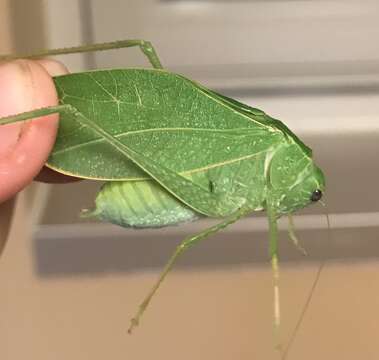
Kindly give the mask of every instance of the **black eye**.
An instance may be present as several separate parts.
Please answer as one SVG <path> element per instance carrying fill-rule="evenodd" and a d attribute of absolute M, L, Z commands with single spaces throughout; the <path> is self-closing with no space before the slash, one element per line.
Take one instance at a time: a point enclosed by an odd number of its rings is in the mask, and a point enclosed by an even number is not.
<path fill-rule="evenodd" d="M 312 202 L 316 202 L 320 200 L 322 197 L 322 191 L 318 189 L 316 189 L 312 194 L 310 199 L 311 199 Z"/>

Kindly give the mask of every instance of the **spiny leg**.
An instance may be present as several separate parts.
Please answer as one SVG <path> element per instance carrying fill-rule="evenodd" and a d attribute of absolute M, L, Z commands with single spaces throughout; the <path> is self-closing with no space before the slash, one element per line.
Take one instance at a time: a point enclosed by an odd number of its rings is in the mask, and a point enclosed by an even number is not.
<path fill-rule="evenodd" d="M 133 330 L 139 323 L 142 316 L 159 287 L 173 266 L 179 256 L 186 250 L 190 247 L 194 245 L 202 240 L 219 231 L 231 224 L 235 222 L 249 212 L 247 209 L 241 209 L 230 217 L 224 221 L 201 232 L 196 235 L 190 237 L 185 239 L 176 249 L 165 266 L 161 274 L 156 282 L 149 292 L 140 305 L 138 310 L 135 316 L 131 319 L 131 323 L 127 333 L 131 334 Z"/>
<path fill-rule="evenodd" d="M 271 262 L 273 277 L 274 299 L 274 323 L 275 339 L 276 347 L 280 352 L 281 346 L 279 333 L 281 316 L 280 315 L 280 304 L 279 281 L 279 274 L 278 251 L 278 235 L 277 216 L 276 212 L 272 206 L 268 204 L 267 211 L 269 223 L 269 253 L 271 258 Z"/>
<path fill-rule="evenodd" d="M 305 256 L 307 256 L 308 255 L 304 247 L 302 247 L 295 233 L 295 228 L 294 224 L 293 217 L 290 213 L 288 216 L 289 225 L 288 228 L 288 232 L 289 236 L 293 243 L 296 248 Z"/>
<path fill-rule="evenodd" d="M 24 120 L 53 113 L 67 113 L 74 116 L 74 119 L 87 126 L 99 135 L 122 154 L 132 161 L 154 179 L 168 191 L 188 206 L 202 214 L 212 217 L 224 217 L 229 214 L 232 205 L 236 210 L 241 206 L 243 202 L 234 203 L 236 199 L 221 196 L 213 193 L 183 176 L 161 165 L 128 147 L 101 127 L 69 105 L 63 105 L 59 107 L 45 108 L 46 112 L 42 109 L 18 115 L 19 116 L 5 118 L 4 122 L 0 122 L 0 125 L 17 121 Z M 43 51 L 37 54 L 30 55 L 29 57 L 35 57 L 49 55 L 101 50 L 124 47 L 139 46 L 148 57 L 154 67 L 158 68 L 162 67 L 154 49 L 150 43 L 143 40 L 125 40 L 115 42 Z M 20 56 L 12 56 L 7 58 L 16 58 Z"/>
<path fill-rule="evenodd" d="M 68 113 L 72 114 L 75 109 L 69 105 L 59 105 L 33 110 L 26 112 L 1 118 L 0 121 L 0 126 L 18 122 L 32 119 L 53 114 L 57 113 L 60 114 Z"/>
<path fill-rule="evenodd" d="M 0 125 L 3 125 L 19 121 L 26 120 L 55 113 L 64 114 L 71 116 L 73 120 L 77 121 L 86 126 L 110 144 L 116 150 L 132 161 L 154 179 L 168 191 L 188 206 L 201 213 L 211 217 L 224 217 L 229 214 L 231 205 L 238 209 L 229 197 L 223 197 L 212 193 L 208 190 L 168 168 L 137 152 L 123 143 L 96 123 L 86 117 L 74 107 L 68 104 L 66 104 L 34 110 L 0 119 Z"/>
<path fill-rule="evenodd" d="M 156 51 L 152 45 L 150 41 L 138 40 L 124 40 L 88 45 L 55 49 L 48 50 L 44 50 L 31 54 L 4 55 L 0 56 L 0 61 L 6 61 L 15 59 L 20 58 L 37 58 L 55 55 L 71 54 L 76 53 L 81 53 L 97 51 L 102 51 L 114 49 L 118 49 L 138 46 L 141 50 L 146 56 L 153 67 L 157 69 L 163 69 L 162 65 Z"/>

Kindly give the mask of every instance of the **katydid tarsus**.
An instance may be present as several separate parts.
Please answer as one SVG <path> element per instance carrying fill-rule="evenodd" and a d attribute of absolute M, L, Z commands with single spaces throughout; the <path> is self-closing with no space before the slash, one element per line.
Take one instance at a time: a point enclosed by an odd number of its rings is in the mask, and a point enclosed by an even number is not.
<path fill-rule="evenodd" d="M 59 105 L 35 110 L 0 119 L 0 126 L 54 113 L 60 114 L 60 125 L 56 143 L 47 165 L 56 171 L 82 178 L 107 181 L 97 196 L 95 209 L 85 215 L 95 215 L 101 219 L 127 227 L 142 228 L 161 227 L 206 217 L 223 219 L 221 223 L 183 241 L 176 249 L 155 285 L 141 304 L 129 330 L 136 326 L 154 294 L 178 257 L 189 247 L 215 233 L 241 218 L 256 211 L 266 210 L 269 224 L 269 250 L 274 277 L 275 329 L 280 326 L 278 275 L 277 220 L 281 215 L 288 215 L 320 199 L 325 187 L 324 175 L 312 160 L 312 152 L 280 121 L 272 118 L 262 111 L 221 95 L 177 74 L 165 71 L 151 43 L 143 40 L 127 40 L 109 43 L 45 51 L 25 57 L 31 58 L 51 55 L 139 46 L 152 65 L 152 69 L 125 69 L 97 70 L 54 77 L 60 101 Z M 290 225 L 290 236 L 298 246 L 296 238 Z M 0 59 L 7 60 L 21 56 L 7 56 Z"/>

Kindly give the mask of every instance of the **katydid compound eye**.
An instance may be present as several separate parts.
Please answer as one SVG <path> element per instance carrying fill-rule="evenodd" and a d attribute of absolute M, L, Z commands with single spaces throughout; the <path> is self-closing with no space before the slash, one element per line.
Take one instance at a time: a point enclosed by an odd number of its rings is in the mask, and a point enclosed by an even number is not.
<path fill-rule="evenodd" d="M 320 200 L 322 197 L 322 191 L 318 189 L 316 189 L 312 194 L 310 199 L 311 199 L 312 202 L 316 202 Z"/>

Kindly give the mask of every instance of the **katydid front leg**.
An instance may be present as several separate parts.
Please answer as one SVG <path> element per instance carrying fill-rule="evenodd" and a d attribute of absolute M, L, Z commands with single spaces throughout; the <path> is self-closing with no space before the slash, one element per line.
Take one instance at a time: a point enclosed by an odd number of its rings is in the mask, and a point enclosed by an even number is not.
<path fill-rule="evenodd" d="M 274 300 L 274 326 L 276 347 L 280 352 L 281 348 L 279 333 L 280 325 L 280 304 L 279 281 L 279 272 L 278 249 L 278 237 L 277 214 L 275 209 L 272 205 L 271 200 L 271 196 L 268 196 L 267 207 L 267 213 L 269 224 L 269 252 L 271 260 L 273 278 Z"/>

